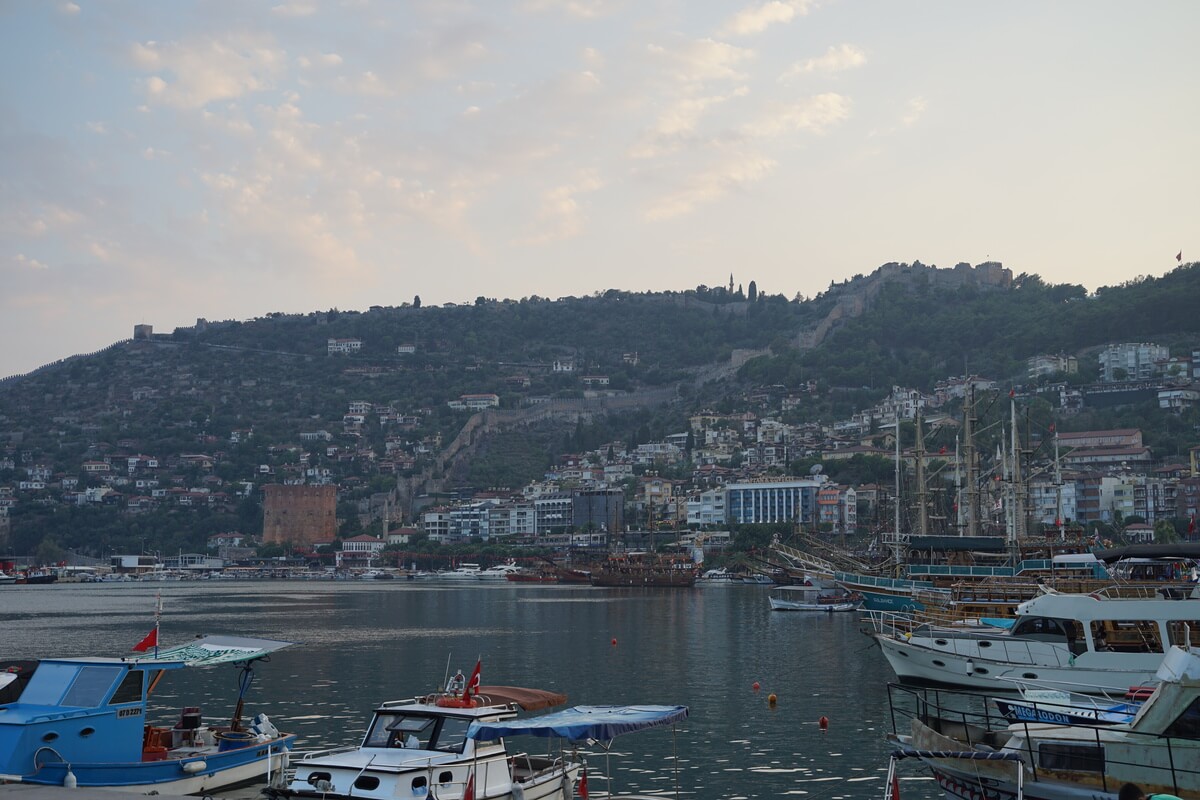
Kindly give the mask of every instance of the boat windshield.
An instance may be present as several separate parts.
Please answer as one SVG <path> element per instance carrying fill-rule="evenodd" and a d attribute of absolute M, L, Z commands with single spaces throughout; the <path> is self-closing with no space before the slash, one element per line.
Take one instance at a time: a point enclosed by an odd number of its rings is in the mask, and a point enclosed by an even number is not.
<path fill-rule="evenodd" d="M 469 719 L 401 713 L 378 713 L 364 742 L 364 747 L 430 750 L 452 753 L 463 753 Z"/>

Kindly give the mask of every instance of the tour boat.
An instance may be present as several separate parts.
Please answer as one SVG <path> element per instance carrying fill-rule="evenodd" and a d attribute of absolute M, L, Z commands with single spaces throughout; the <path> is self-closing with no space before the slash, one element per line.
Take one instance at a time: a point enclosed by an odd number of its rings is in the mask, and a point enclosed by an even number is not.
<path fill-rule="evenodd" d="M 980 696 L 890 686 L 894 730 L 892 735 L 904 748 L 893 753 L 888 775 L 888 788 L 897 787 L 896 760 L 912 756 L 927 765 L 948 800 L 1116 800 L 1123 784 L 1134 783 L 1147 795 L 1162 793 L 1184 797 L 1200 797 L 1200 651 L 1171 646 L 1156 674 L 1158 686 L 1129 721 L 1112 724 L 1022 721 L 997 727 L 995 715 L 971 712 L 971 703 Z"/>
<path fill-rule="evenodd" d="M 1062 690 L 1093 694 L 1151 682 L 1171 645 L 1200 645 L 1200 599 L 1169 600 L 1158 597 L 1109 597 L 1102 593 L 1070 594 L 1050 590 L 1018 606 L 1015 622 L 1008 628 L 911 625 L 911 619 L 878 612 L 870 614 L 876 629 L 875 637 L 890 665 L 902 680 L 924 681 L 990 690 L 1014 691 L 1021 682 Z"/>
<path fill-rule="evenodd" d="M 612 556 L 601 564 L 593 566 L 590 576 L 592 586 L 613 587 L 689 588 L 696 584 L 696 564 L 692 560 L 643 552 L 631 552 Z"/>
<path fill-rule="evenodd" d="M 826 613 L 855 611 L 862 601 L 858 598 L 839 590 L 829 590 L 811 586 L 797 586 L 778 587 L 770 592 L 769 601 L 772 610 L 787 611 L 819 612 Z"/>
<path fill-rule="evenodd" d="M 279 733 L 263 713 L 244 725 L 241 716 L 245 689 L 249 688 L 252 663 L 291 643 L 234 636 L 209 636 L 156 653 L 126 658 L 56 658 L 40 660 L 17 699 L 0 706 L 0 781 L 66 787 L 96 787 L 146 791 L 166 795 L 207 793 L 242 784 L 270 780 L 283 774 L 296 735 Z M 198 707 L 183 707 L 175 727 L 159 727 L 148 719 L 148 699 L 165 673 L 183 667 L 241 664 L 240 694 L 228 725 L 205 725 Z"/>

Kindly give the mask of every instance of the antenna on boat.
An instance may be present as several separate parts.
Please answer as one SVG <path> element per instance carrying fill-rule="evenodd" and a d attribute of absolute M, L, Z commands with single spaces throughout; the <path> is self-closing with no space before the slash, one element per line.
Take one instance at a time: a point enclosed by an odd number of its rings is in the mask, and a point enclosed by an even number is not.
<path fill-rule="evenodd" d="M 444 676 L 442 682 L 439 687 L 439 691 L 443 690 L 448 684 L 450 678 L 449 673 L 449 669 L 452 657 L 452 653 L 448 652 Z"/>
<path fill-rule="evenodd" d="M 160 628 L 163 605 L 162 603 L 161 590 L 156 592 L 155 623 L 155 639 L 154 656 L 157 660 L 159 653 L 159 644 L 161 639 L 160 634 Z"/>

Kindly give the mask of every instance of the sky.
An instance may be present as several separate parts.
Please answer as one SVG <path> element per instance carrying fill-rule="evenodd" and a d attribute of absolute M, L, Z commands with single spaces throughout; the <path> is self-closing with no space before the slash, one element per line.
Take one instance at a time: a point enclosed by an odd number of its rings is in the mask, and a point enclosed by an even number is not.
<path fill-rule="evenodd" d="M 700 0 L 317 0 L 217 1 L 0 0 L 0 367 L 2 377 L 129 338 L 136 323 L 164 332 L 205 319 L 247 319 L 272 313 L 474 301 L 475 297 L 583 296 L 613 288 L 641 292 L 756 282 L 759 292 L 809 297 L 892 260 L 950 266 L 998 259 L 1015 272 L 1097 289 L 1200 259 L 1200 46 L 1200 2 L 807 0 L 704 2 Z"/>

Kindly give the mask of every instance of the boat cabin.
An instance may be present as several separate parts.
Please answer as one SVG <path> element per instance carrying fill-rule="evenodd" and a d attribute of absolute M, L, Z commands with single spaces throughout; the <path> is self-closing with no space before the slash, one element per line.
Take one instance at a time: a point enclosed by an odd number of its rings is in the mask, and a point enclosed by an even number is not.
<path fill-rule="evenodd" d="M 34 759 L 39 748 L 52 748 L 65 762 L 102 761 L 141 762 L 147 689 L 160 671 L 184 667 L 184 662 L 155 662 L 152 667 L 133 661 L 104 658 L 42 659 L 17 701 L 0 707 L 0 774 L 27 774 L 36 770 Z"/>

